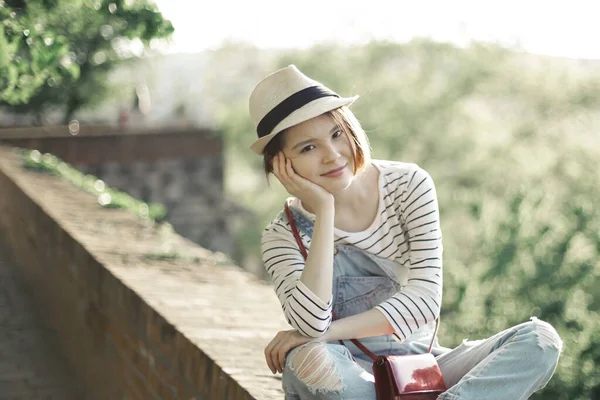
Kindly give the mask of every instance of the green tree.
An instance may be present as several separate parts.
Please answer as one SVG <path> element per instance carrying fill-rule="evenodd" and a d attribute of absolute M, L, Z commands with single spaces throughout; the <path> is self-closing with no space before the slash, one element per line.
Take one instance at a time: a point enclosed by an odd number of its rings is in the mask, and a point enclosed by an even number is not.
<path fill-rule="evenodd" d="M 0 17 L 4 23 L 0 27 L 0 104 L 11 111 L 21 113 L 31 113 L 39 117 L 49 110 L 57 109 L 63 112 L 65 122 L 69 121 L 74 112 L 84 106 L 94 105 L 104 99 L 110 87 L 106 74 L 118 63 L 135 58 L 128 46 L 134 41 L 140 41 L 146 48 L 153 39 L 166 38 L 174 31 L 170 21 L 165 20 L 153 4 L 145 0 L 27 0 L 0 0 Z"/>

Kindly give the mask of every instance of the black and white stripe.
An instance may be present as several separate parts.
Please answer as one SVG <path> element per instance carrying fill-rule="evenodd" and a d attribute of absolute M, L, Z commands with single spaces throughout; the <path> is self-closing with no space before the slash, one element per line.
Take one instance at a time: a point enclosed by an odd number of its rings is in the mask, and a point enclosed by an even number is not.
<path fill-rule="evenodd" d="M 370 229 L 360 232 L 346 232 L 335 229 L 336 244 L 350 244 L 373 254 L 398 262 L 398 268 L 408 268 L 408 282 L 399 293 L 377 306 L 403 340 L 423 325 L 435 319 L 439 315 L 442 292 L 442 241 L 436 192 L 433 181 L 427 172 L 414 164 L 373 160 L 380 172 L 380 211 Z M 317 337 L 327 330 L 331 322 L 331 300 L 327 303 L 318 297 L 299 280 L 304 266 L 304 261 L 286 220 L 280 216 L 264 230 L 262 244 L 264 265 L 271 277 L 288 322 L 306 336 Z M 310 249 L 310 238 L 302 236 L 306 249 Z M 294 199 L 293 205 L 301 209 L 299 201 Z"/>

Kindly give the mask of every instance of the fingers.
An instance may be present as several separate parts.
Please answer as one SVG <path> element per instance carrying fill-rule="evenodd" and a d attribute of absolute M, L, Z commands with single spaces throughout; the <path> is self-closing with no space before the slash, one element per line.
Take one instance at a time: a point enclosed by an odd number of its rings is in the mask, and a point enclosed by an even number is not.
<path fill-rule="evenodd" d="M 281 152 L 274 156 L 272 162 L 274 174 L 289 194 L 296 197 L 309 204 L 317 204 L 324 200 L 330 201 L 331 193 L 327 192 L 323 187 L 316 184 L 296 172 L 293 167 L 291 159 L 286 158 L 284 154 Z"/>
<path fill-rule="evenodd" d="M 274 174 L 281 182 L 282 178 L 282 169 L 283 171 L 282 164 L 282 160 L 284 157 L 282 153 L 280 152 L 275 155 L 272 160 L 273 170 Z"/>
<path fill-rule="evenodd" d="M 294 169 L 293 171 L 292 163 L 290 159 L 285 159 L 285 167 L 287 175 L 291 178 L 294 177 L 295 173 Z"/>
<path fill-rule="evenodd" d="M 274 156 L 272 163 L 273 165 L 273 171 L 278 180 L 279 180 L 289 193 L 293 193 L 295 184 L 292 178 L 293 171 L 293 167 L 291 167 L 291 160 L 287 159 L 284 154 L 281 152 Z"/>
<path fill-rule="evenodd" d="M 269 344 L 265 349 L 265 357 L 267 364 L 269 368 L 273 374 L 278 373 L 276 372 L 282 373 L 285 365 L 285 356 L 289 347 L 285 338 L 285 332 L 279 332 L 273 340 Z"/>
<path fill-rule="evenodd" d="M 275 351 L 273 352 L 272 357 L 274 364 L 274 365 L 276 372 L 282 373 L 284 368 L 285 362 L 285 353 L 284 348 L 280 347 Z M 281 358 L 281 354 L 283 351 L 283 361 Z"/>
<path fill-rule="evenodd" d="M 285 360 L 287 352 L 289 349 L 280 348 L 278 352 L 278 363 L 279 367 L 278 371 L 281 373 L 282 373 L 285 366 Z"/>
<path fill-rule="evenodd" d="M 279 168 L 280 174 L 283 180 L 287 183 L 288 183 L 290 179 L 287 168 L 287 164 L 290 162 L 285 156 L 283 153 L 279 153 Z"/>
<path fill-rule="evenodd" d="M 266 347 L 264 352 L 266 361 L 269 368 L 274 375 L 277 371 L 275 360 L 274 361 L 273 356 L 274 352 L 277 347 L 278 340 L 279 338 L 279 333 Z"/>
<path fill-rule="evenodd" d="M 287 352 L 299 344 L 290 331 L 283 331 L 278 333 L 275 337 L 267 346 L 264 352 L 266 361 L 269 368 L 273 374 L 278 372 L 282 374 L 285 367 L 285 361 Z"/>

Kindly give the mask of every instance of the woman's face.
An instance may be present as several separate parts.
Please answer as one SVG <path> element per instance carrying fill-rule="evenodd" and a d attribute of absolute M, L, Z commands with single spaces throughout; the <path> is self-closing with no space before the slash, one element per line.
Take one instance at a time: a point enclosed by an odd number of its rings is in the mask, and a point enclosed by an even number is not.
<path fill-rule="evenodd" d="M 284 156 L 291 160 L 293 168 L 299 175 L 320 186 L 333 194 L 345 189 L 351 184 L 354 177 L 354 160 L 352 148 L 349 138 L 338 126 L 328 114 L 324 114 L 294 126 L 288 129 L 285 134 Z"/>

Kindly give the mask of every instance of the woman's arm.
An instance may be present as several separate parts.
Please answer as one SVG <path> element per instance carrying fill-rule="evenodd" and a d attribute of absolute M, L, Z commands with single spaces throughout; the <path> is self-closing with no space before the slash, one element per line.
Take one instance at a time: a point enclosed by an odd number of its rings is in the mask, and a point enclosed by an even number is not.
<path fill-rule="evenodd" d="M 267 271 L 270 275 L 277 295 L 281 303 L 286 319 L 290 325 L 299 331 L 302 335 L 313 338 L 319 337 L 325 333 L 331 322 L 333 265 L 333 226 L 334 210 L 332 202 L 331 207 L 324 207 L 316 212 L 316 217 L 312 237 L 309 254 L 307 260 L 304 259 L 294 238 L 289 223 L 285 217 L 272 223 L 265 229 L 262 240 L 263 260 Z"/>
<path fill-rule="evenodd" d="M 393 329 L 382 314 L 373 309 L 366 312 L 339 320 L 334 321 L 326 333 L 318 339 L 325 342 L 345 339 L 360 338 L 388 334 L 393 333 Z M 268 365 L 273 373 L 279 372 L 283 372 L 285 362 L 285 358 L 288 351 L 311 340 L 295 330 L 280 331 L 265 348 L 265 357 Z"/>
<path fill-rule="evenodd" d="M 405 184 L 399 186 L 396 190 L 398 194 L 396 198 L 398 214 L 408 246 L 404 253 L 399 257 L 399 261 L 409 269 L 407 284 L 396 294 L 374 308 L 383 314 L 400 338 L 404 339 L 409 336 L 423 325 L 435 320 L 439 315 L 442 296 L 442 259 L 443 247 L 436 190 L 432 179 L 426 171 L 415 165 L 409 174 Z"/>
<path fill-rule="evenodd" d="M 329 303 L 332 298 L 333 272 L 334 222 L 335 210 L 332 201 L 331 204 L 324 205 L 321 210 L 316 210 L 315 214 L 316 216 L 313 231 L 311 247 L 300 280 L 307 288 L 324 302 Z"/>
<path fill-rule="evenodd" d="M 304 260 L 291 231 L 289 222 L 285 219 L 272 223 L 263 234 L 262 247 L 265 266 L 271 277 L 288 323 L 305 336 L 315 338 L 324 334 L 331 322 L 333 262 L 333 228 L 334 208 L 332 202 L 330 207 L 325 206 L 317 211 L 308 259 Z"/>
<path fill-rule="evenodd" d="M 324 334 L 331 322 L 331 299 L 324 301 L 316 295 L 300 280 L 305 266 L 305 261 L 298 247 L 284 213 L 280 217 L 267 226 L 262 236 L 262 250 L 264 265 L 271 278 L 276 293 L 282 306 L 284 315 L 288 323 L 306 337 L 317 338 Z M 309 238 L 305 238 L 308 244 L 312 243 Z"/>
<path fill-rule="evenodd" d="M 380 311 L 372 308 L 371 310 L 341 319 L 333 321 L 325 334 L 319 338 L 322 341 L 330 341 L 354 339 L 391 334 L 395 332 L 392 326 Z"/>
<path fill-rule="evenodd" d="M 333 195 L 321 187 L 296 174 L 292 167 L 291 161 L 279 153 L 273 160 L 274 173 L 290 194 L 294 195 L 311 208 L 316 215 L 311 244 L 311 250 L 306 261 L 302 256 L 293 236 L 288 221 L 281 221 L 272 228 L 274 235 L 267 229 L 263 237 L 263 259 L 267 270 L 271 275 L 286 318 L 291 325 L 304 335 L 310 337 L 319 337 L 328 329 L 331 319 L 333 264 L 334 220 L 335 212 Z"/>

